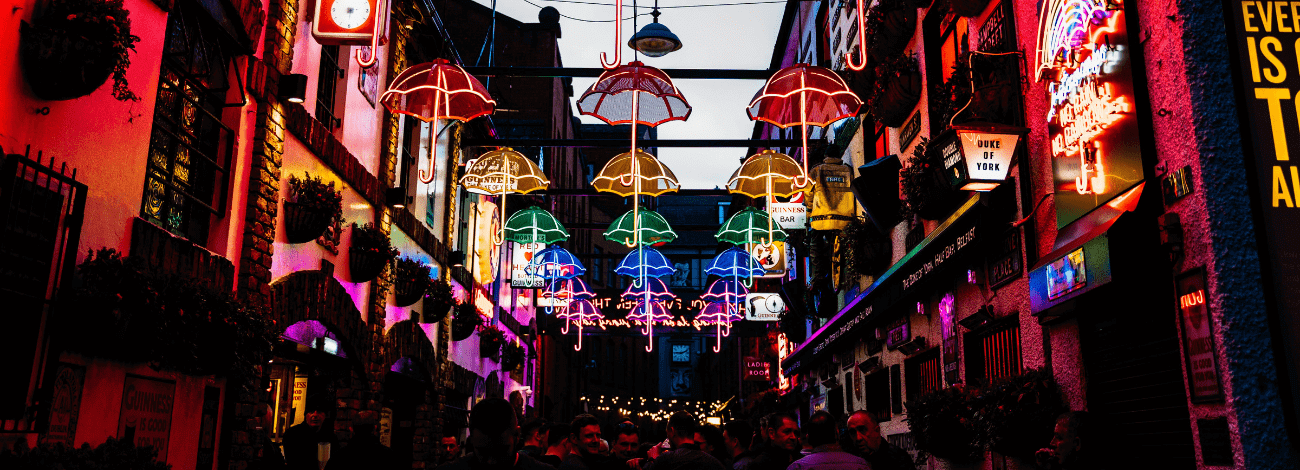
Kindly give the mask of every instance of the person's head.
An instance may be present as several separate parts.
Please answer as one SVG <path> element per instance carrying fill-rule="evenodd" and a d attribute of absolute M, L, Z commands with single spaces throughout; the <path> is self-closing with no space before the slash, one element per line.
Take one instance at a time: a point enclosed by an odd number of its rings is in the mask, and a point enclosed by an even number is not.
<path fill-rule="evenodd" d="M 358 413 L 356 417 L 352 421 L 350 426 L 355 435 L 368 436 L 374 435 L 375 428 L 378 422 L 378 412 L 367 410 Z"/>
<path fill-rule="evenodd" d="M 748 450 L 751 445 L 753 438 L 753 429 L 747 421 L 739 420 L 731 420 L 724 425 L 722 432 L 727 451 L 733 457 Z"/>
<path fill-rule="evenodd" d="M 1088 449 L 1088 438 L 1092 437 L 1091 431 L 1092 421 L 1090 415 L 1083 411 L 1070 411 L 1059 416 L 1056 422 L 1050 446 L 1053 450 L 1059 463 L 1064 467 L 1071 468 L 1085 456 Z"/>
<path fill-rule="evenodd" d="M 639 446 L 639 429 L 634 423 L 626 421 L 619 424 L 616 428 L 616 433 L 612 451 L 618 457 L 625 460 L 635 458 L 637 450 Z"/>
<path fill-rule="evenodd" d="M 856 411 L 850 417 L 847 422 L 849 439 L 858 452 L 865 454 L 871 454 L 877 451 L 881 446 L 882 439 L 880 427 L 874 418 L 866 411 Z"/>
<path fill-rule="evenodd" d="M 706 424 L 698 427 L 695 434 L 695 441 L 701 448 L 705 452 L 712 454 L 721 454 L 727 452 L 727 447 L 721 430 L 717 426 Z"/>
<path fill-rule="evenodd" d="M 775 413 L 768 416 L 768 426 L 767 433 L 773 446 L 792 452 L 798 451 L 801 447 L 799 427 L 798 423 L 795 417 L 787 413 Z"/>
<path fill-rule="evenodd" d="M 488 398 L 475 405 L 471 411 L 469 422 L 470 431 L 469 444 L 477 461 L 481 464 L 491 466 L 514 464 L 514 450 L 519 437 L 519 427 L 514 409 L 506 400 L 499 398 Z"/>
<path fill-rule="evenodd" d="M 818 411 L 812 415 L 808 422 L 803 429 L 804 437 L 807 444 L 812 447 L 817 447 L 829 444 L 833 444 L 837 441 L 838 431 L 834 417 L 828 411 Z"/>
<path fill-rule="evenodd" d="M 534 419 L 522 425 L 520 429 L 523 440 L 523 445 L 529 445 L 543 447 L 547 446 L 547 426 L 548 422 L 544 419 Z"/>
<path fill-rule="evenodd" d="M 594 415 L 588 414 L 580 414 L 570 424 L 570 435 L 571 445 L 580 453 L 585 456 L 589 456 L 598 455 L 600 450 L 601 430 L 599 421 Z"/>
<path fill-rule="evenodd" d="M 570 441 L 570 428 L 568 424 L 562 423 L 552 423 L 547 428 L 547 454 L 557 456 L 562 458 L 571 452 Z"/>
<path fill-rule="evenodd" d="M 600 441 L 599 454 L 608 457 L 611 452 L 611 447 L 609 442 L 605 439 L 601 439 Z"/>
<path fill-rule="evenodd" d="M 448 461 L 457 457 L 460 452 L 460 445 L 457 437 L 453 435 L 442 436 L 439 448 L 442 454 L 443 459 Z"/>
<path fill-rule="evenodd" d="M 694 442 L 694 438 L 698 423 L 695 417 L 689 413 L 682 411 L 677 411 L 670 415 L 667 424 L 667 434 L 670 441 L 674 447 L 684 443 Z"/>
<path fill-rule="evenodd" d="M 328 408 L 322 400 L 309 400 L 306 410 L 305 421 L 310 427 L 321 427 L 327 417 Z"/>

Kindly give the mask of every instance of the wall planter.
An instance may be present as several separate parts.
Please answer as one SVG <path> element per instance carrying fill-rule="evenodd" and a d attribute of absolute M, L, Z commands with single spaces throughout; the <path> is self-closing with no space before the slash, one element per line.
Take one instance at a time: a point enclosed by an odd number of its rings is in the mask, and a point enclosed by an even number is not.
<path fill-rule="evenodd" d="M 482 323 L 483 319 L 478 313 L 472 304 L 467 303 L 458 305 L 455 309 L 455 314 L 453 318 L 451 332 L 453 341 L 462 341 L 468 339 Z"/>
<path fill-rule="evenodd" d="M 342 216 L 342 192 L 336 189 L 333 182 L 325 183 L 318 177 L 313 178 L 308 172 L 304 178 L 299 178 L 295 175 L 291 175 L 285 190 L 286 194 L 284 205 L 284 222 L 286 241 L 291 244 L 304 243 L 314 240 L 321 236 L 335 219 Z"/>
<path fill-rule="evenodd" d="M 875 70 L 877 80 L 872 94 L 868 96 L 868 105 L 870 113 L 878 120 L 888 127 L 901 127 L 911 114 L 919 100 L 922 87 L 917 59 L 913 56 L 903 56 L 885 60 L 878 64 Z"/>
<path fill-rule="evenodd" d="M 357 283 L 370 281 L 379 275 L 385 266 L 395 258 L 398 253 L 396 249 L 392 248 L 388 237 L 371 224 L 360 225 L 352 224 L 351 246 L 349 253 L 349 270 L 351 277 L 351 282 Z"/>
<path fill-rule="evenodd" d="M 395 305 L 399 307 L 407 307 L 419 301 L 424 297 L 431 283 L 429 266 L 415 259 L 402 257 L 396 263 L 394 286 L 395 298 Z"/>
<path fill-rule="evenodd" d="M 505 344 L 505 338 L 502 331 L 493 326 L 488 325 L 486 326 L 481 326 L 479 330 L 479 355 L 483 358 L 497 358 L 501 353 L 502 348 Z"/>
<path fill-rule="evenodd" d="M 512 372 L 519 370 L 526 359 L 526 352 L 523 347 L 515 343 L 508 343 L 501 349 L 501 360 L 500 364 L 503 371 Z"/>
<path fill-rule="evenodd" d="M 445 318 L 454 304 L 454 299 L 451 286 L 448 281 L 441 279 L 432 279 L 425 295 L 423 304 L 424 314 L 424 323 L 439 323 Z"/>
<path fill-rule="evenodd" d="M 977 17 L 983 13 L 990 0 L 949 0 L 949 9 L 955 14 L 962 17 Z"/>
<path fill-rule="evenodd" d="M 908 214 L 917 215 L 926 220 L 938 220 L 948 215 L 956 200 L 956 191 L 949 181 L 945 172 L 942 154 L 937 148 L 930 148 L 930 141 L 923 138 L 916 146 L 907 166 L 900 171 L 900 181 L 902 191 L 906 197 L 904 208 Z"/>
<path fill-rule="evenodd" d="M 908 425 L 915 440 L 917 448 L 932 456 L 946 461 L 948 468 L 966 468 L 960 465 L 978 462 L 983 458 L 983 450 L 979 441 L 978 423 L 975 418 L 979 406 L 977 391 L 957 385 L 908 400 L 906 404 Z"/>
<path fill-rule="evenodd" d="M 22 22 L 20 26 L 20 58 L 25 76 L 34 95 L 45 100 L 69 100 L 90 94 L 104 84 L 111 75 L 114 79 L 113 96 L 120 101 L 134 101 L 139 99 L 128 87 L 125 73 L 130 64 L 129 52 L 134 50 L 140 38 L 131 34 L 131 21 L 120 0 L 65 0 L 54 2 L 43 2 L 44 12 L 30 24 Z"/>
<path fill-rule="evenodd" d="M 912 38 L 916 29 L 917 9 L 910 5 L 897 2 L 887 2 L 890 4 L 879 4 L 871 9 L 866 26 L 867 30 L 865 35 L 869 45 L 868 54 L 872 60 L 878 63 L 900 54 Z"/>

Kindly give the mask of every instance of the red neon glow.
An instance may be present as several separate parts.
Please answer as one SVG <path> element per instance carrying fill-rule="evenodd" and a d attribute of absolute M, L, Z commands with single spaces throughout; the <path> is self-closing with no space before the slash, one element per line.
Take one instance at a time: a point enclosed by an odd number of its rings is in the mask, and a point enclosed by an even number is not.
<path fill-rule="evenodd" d="M 355 58 L 358 64 L 363 68 L 374 66 L 378 60 L 378 47 L 387 41 L 382 37 L 386 33 L 388 2 L 384 0 L 378 0 L 377 4 L 375 20 L 375 29 L 372 35 L 371 45 L 369 51 L 369 57 L 365 57 L 362 53 L 367 52 L 362 48 L 358 48 Z"/>
<path fill-rule="evenodd" d="M 1132 109 L 1127 97 L 1115 96 L 1109 83 L 1098 85 L 1096 79 L 1088 79 L 1083 81 L 1080 88 L 1072 93 L 1053 118 L 1061 128 L 1061 132 L 1052 139 L 1052 150 L 1054 154 L 1062 154 L 1067 157 L 1080 153 L 1086 143 L 1092 141 Z"/>
<path fill-rule="evenodd" d="M 614 61 L 610 62 L 606 62 L 606 53 L 601 51 L 600 58 L 602 66 L 607 70 L 616 68 L 621 65 L 621 48 L 622 44 L 621 37 L 621 24 L 622 0 L 615 0 L 615 13 L 614 17 L 615 33 Z"/>
<path fill-rule="evenodd" d="M 1197 290 L 1197 291 L 1184 295 L 1180 297 L 1180 304 L 1182 308 L 1187 308 L 1202 305 L 1205 303 L 1204 290 Z"/>
<path fill-rule="evenodd" d="M 860 62 L 855 64 L 850 53 L 845 53 L 845 61 L 848 68 L 855 71 L 861 71 L 866 67 L 867 59 L 867 53 L 865 43 L 865 25 L 863 0 L 857 0 L 857 7 L 856 12 L 858 28 L 859 58 Z"/>
<path fill-rule="evenodd" d="M 1102 194 L 1106 192 L 1105 169 L 1103 162 L 1100 142 L 1093 142 L 1092 148 L 1087 148 L 1080 154 L 1080 168 L 1079 175 L 1075 179 L 1076 190 L 1080 195 L 1093 194 Z"/>
<path fill-rule="evenodd" d="M 494 112 L 496 103 L 482 84 L 458 66 L 442 58 L 430 62 L 410 67 L 395 77 L 390 88 L 381 95 L 380 100 L 391 112 L 408 115 L 426 122 L 431 122 L 440 119 L 451 119 L 465 121 Z M 420 183 L 429 184 L 434 180 L 434 162 L 438 133 L 435 128 L 426 168 L 419 169 Z"/>
<path fill-rule="evenodd" d="M 795 186 L 802 187 L 808 185 L 807 168 L 808 160 L 807 127 L 811 125 L 823 127 L 845 118 L 855 116 L 863 103 L 848 87 L 839 75 L 828 69 L 807 64 L 796 64 L 776 72 L 756 94 L 746 110 L 750 119 L 761 121 L 783 128 L 799 125 L 801 129 L 803 153 L 801 157 L 803 174 Z"/>

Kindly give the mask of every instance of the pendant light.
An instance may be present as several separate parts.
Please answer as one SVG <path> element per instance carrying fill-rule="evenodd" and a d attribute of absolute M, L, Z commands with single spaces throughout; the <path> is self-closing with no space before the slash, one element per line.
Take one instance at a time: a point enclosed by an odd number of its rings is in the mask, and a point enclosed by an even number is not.
<path fill-rule="evenodd" d="M 655 6 L 651 13 L 654 19 L 652 23 L 648 24 L 629 39 L 628 46 L 649 57 L 660 57 L 674 51 L 679 50 L 682 46 L 680 39 L 670 31 L 668 27 L 658 22 L 659 12 L 656 0 Z"/>

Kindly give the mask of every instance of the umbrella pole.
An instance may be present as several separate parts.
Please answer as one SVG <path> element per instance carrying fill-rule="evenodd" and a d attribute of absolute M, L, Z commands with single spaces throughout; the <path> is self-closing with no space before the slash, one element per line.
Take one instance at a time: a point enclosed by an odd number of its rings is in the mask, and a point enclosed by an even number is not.
<path fill-rule="evenodd" d="M 433 129 L 431 129 L 432 141 L 427 160 L 427 169 L 419 169 L 419 181 L 424 184 L 429 184 L 433 182 L 436 157 L 437 142 L 439 133 L 436 128 L 438 123 L 438 109 L 440 106 L 440 92 L 434 92 L 433 121 Z"/>
<path fill-rule="evenodd" d="M 808 147 L 806 93 L 806 78 L 801 74 L 800 79 L 801 83 L 800 94 L 800 110 L 801 118 L 800 122 L 803 148 L 802 163 L 803 174 L 801 176 L 803 179 L 803 185 L 795 184 L 800 187 L 805 186 L 809 183 L 808 178 L 808 164 L 809 160 Z"/>

